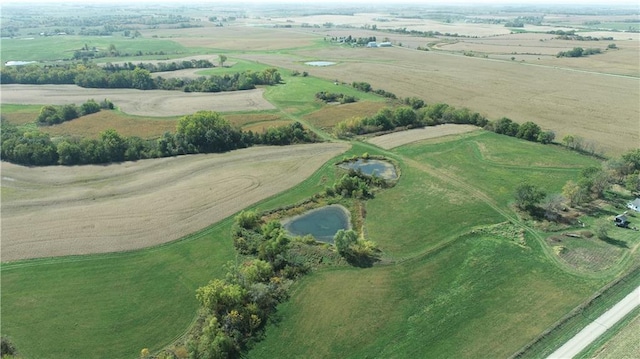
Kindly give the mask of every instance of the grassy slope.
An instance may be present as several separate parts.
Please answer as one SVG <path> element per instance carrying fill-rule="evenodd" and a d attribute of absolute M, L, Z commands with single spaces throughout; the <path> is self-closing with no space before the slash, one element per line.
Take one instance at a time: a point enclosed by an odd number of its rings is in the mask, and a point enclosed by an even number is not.
<path fill-rule="evenodd" d="M 230 218 L 184 240 L 140 251 L 78 257 L 56 258 L 3 264 L 0 272 L 2 284 L 2 333 L 10 336 L 25 357 L 44 358 L 76 357 L 109 358 L 134 358 L 144 346 L 157 351 L 184 333 L 197 311 L 194 289 L 223 274 L 223 265 L 236 257 L 229 237 L 231 222 Z M 297 202 L 323 189 L 326 183 L 333 183 L 335 176 L 332 160 L 302 184 L 281 195 L 265 200 L 256 206 L 262 210 Z"/>
<path fill-rule="evenodd" d="M 554 190 L 578 172 L 577 166 L 592 164 L 593 160 L 554 147 L 537 145 L 485 132 L 459 141 L 412 144 L 393 151 L 399 155 L 404 176 L 396 187 L 381 193 L 367 204 L 367 230 L 370 237 L 378 242 L 388 258 L 399 260 L 394 264 L 365 269 L 332 269 L 319 272 L 298 284 L 291 301 L 282 307 L 280 323 L 269 328 L 266 339 L 249 354 L 253 357 L 506 357 L 517 350 L 586 298 L 610 278 L 588 279 L 568 274 L 547 257 L 537 240 L 528 234 L 525 248 L 499 235 L 460 235 L 476 226 L 504 221 L 503 213 L 515 218 L 508 208 L 513 188 L 521 179 L 539 180 Z M 491 198 L 489 203 L 453 183 L 428 175 L 429 168 L 436 174 L 455 173 Z M 469 152 L 481 147 L 489 161 L 478 155 L 469 156 Z"/>

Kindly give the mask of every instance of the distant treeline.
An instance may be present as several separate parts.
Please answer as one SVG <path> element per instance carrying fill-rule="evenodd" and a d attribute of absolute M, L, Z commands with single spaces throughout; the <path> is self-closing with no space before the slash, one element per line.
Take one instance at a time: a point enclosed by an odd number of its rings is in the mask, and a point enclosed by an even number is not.
<path fill-rule="evenodd" d="M 357 102 L 359 100 L 355 97 L 341 93 L 333 93 L 322 91 L 317 93 L 316 93 L 315 97 L 320 100 L 326 103 L 338 102 L 341 104 Z"/>
<path fill-rule="evenodd" d="M 281 82 L 281 74 L 273 67 L 260 72 L 246 71 L 234 74 L 216 75 L 194 79 L 165 79 L 161 77 L 152 78 L 151 73 L 148 69 L 136 65 L 133 69 L 128 66 L 103 68 L 95 65 L 75 64 L 71 65 L 49 66 L 41 67 L 36 65 L 18 66 L 5 66 L 0 69 L 0 81 L 4 84 L 75 84 L 82 87 L 91 88 L 130 88 L 144 90 L 158 89 L 169 90 L 181 90 L 187 92 L 215 92 L 253 89 L 258 85 L 274 85 Z"/>
<path fill-rule="evenodd" d="M 352 86 L 353 87 L 360 91 L 366 92 L 370 92 L 392 99 L 397 99 L 397 96 L 393 93 L 380 89 L 376 89 L 374 90 L 370 84 L 366 82 L 354 82 L 353 81 Z"/>
<path fill-rule="evenodd" d="M 42 107 L 36 120 L 37 125 L 53 125 L 68 121 L 87 115 L 98 112 L 102 109 L 114 109 L 114 104 L 110 101 L 106 99 L 98 103 L 95 100 L 91 99 L 79 106 L 72 104 L 64 105 L 60 106 L 48 105 Z"/>
<path fill-rule="evenodd" d="M 554 131 L 543 131 L 537 124 L 530 122 L 519 124 L 505 117 L 495 121 L 490 121 L 483 116 L 466 108 L 456 108 L 443 103 L 439 103 L 427 105 L 422 100 L 415 98 L 405 98 L 404 103 L 408 106 L 403 106 L 393 109 L 388 107 L 382 109 L 374 116 L 350 118 L 337 124 L 334 129 L 335 134 L 340 137 L 348 137 L 370 133 L 389 131 L 399 128 L 416 128 L 450 123 L 455 124 L 471 124 L 493 132 L 532 141 L 544 143 L 551 143 L 555 138 Z"/>
<path fill-rule="evenodd" d="M 241 130 L 232 126 L 217 113 L 209 111 L 201 111 L 194 114 L 182 117 L 178 122 L 175 133 L 166 133 L 158 139 L 143 139 L 139 137 L 123 137 L 114 130 L 108 130 L 101 133 L 99 139 L 66 137 L 52 139 L 48 134 L 37 130 L 21 129 L 2 121 L 1 130 L 1 155 L 3 160 L 19 164 L 40 166 L 60 164 L 64 165 L 97 164 L 163 157 L 186 154 L 222 152 L 261 144 L 268 145 L 282 145 L 317 142 L 316 134 L 306 129 L 298 122 L 283 126 L 270 128 L 262 133 L 256 133 Z"/>
<path fill-rule="evenodd" d="M 216 66 L 207 59 L 193 60 L 187 60 L 170 62 L 148 63 L 142 63 L 142 62 L 135 64 L 131 62 L 128 62 L 121 65 L 117 64 L 107 63 L 103 68 L 107 71 L 112 72 L 128 70 L 134 70 L 137 68 L 142 68 L 152 73 L 157 72 L 175 71 L 179 70 L 197 68 L 212 68 Z"/>
<path fill-rule="evenodd" d="M 571 50 L 567 51 L 562 51 L 560 52 L 555 56 L 560 57 L 581 57 L 595 54 L 599 54 L 602 52 L 601 49 L 597 48 L 590 48 L 584 49 L 581 47 L 576 47 Z"/>

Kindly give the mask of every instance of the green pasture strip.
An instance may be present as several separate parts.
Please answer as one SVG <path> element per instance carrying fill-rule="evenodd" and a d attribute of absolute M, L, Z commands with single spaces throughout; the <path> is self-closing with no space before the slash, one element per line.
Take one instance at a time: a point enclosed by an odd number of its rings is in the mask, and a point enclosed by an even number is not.
<path fill-rule="evenodd" d="M 516 358 L 539 358 L 546 357 L 568 341 L 580 331 L 621 300 L 640 284 L 640 267 L 637 266 L 627 274 L 619 279 L 609 284 L 586 300 L 581 303 L 558 321 L 552 325 L 540 336 L 519 351 Z"/>
<path fill-rule="evenodd" d="M 106 51 L 112 43 L 120 53 L 135 53 L 139 51 L 143 53 L 152 52 L 162 52 L 173 55 L 191 53 L 188 49 L 173 41 L 150 38 L 126 38 L 118 36 L 107 37 L 95 36 L 82 36 L 69 35 L 65 36 L 55 36 L 47 37 L 35 36 L 30 39 L 24 38 L 0 38 L 0 46 L 2 50 L 2 61 L 52 61 L 73 58 L 74 52 L 81 49 L 86 45 L 91 49 L 95 46 L 98 50 Z M 136 56 L 130 57 L 102 58 L 91 60 L 98 62 L 137 61 Z"/>
<path fill-rule="evenodd" d="M 0 106 L 0 114 L 23 113 L 33 113 L 37 115 L 41 109 L 42 105 L 30 105 L 14 104 L 10 104 L 2 103 Z"/>
<path fill-rule="evenodd" d="M 546 146 L 488 132 L 483 132 L 469 140 L 436 143 L 431 145 L 418 143 L 401 147 L 395 150 L 401 154 L 426 163 L 448 175 L 461 179 L 470 185 L 490 196 L 501 208 L 508 210 L 514 196 L 514 189 L 521 183 L 527 181 L 540 187 L 548 193 L 560 193 L 565 183 L 570 179 L 576 180 L 581 169 L 590 165 L 599 166 L 599 161 L 553 146 Z"/>
<path fill-rule="evenodd" d="M 249 353 L 251 358 L 323 358 L 327 357 L 358 358 L 370 357 L 389 358 L 419 357 L 450 358 L 506 357 L 529 340 L 590 293 L 601 283 L 578 278 L 564 273 L 546 259 L 540 251 L 521 247 L 504 238 L 471 235 L 461 237 L 448 246 L 433 254 L 395 265 L 377 266 L 368 269 L 338 268 L 323 270 L 306 277 L 294 287 L 292 299 L 280 307 L 278 323 L 268 327 L 265 340 Z"/>
<path fill-rule="evenodd" d="M 640 307 L 639 306 L 619 322 L 609 329 L 600 337 L 574 358 L 579 359 L 588 359 L 593 358 L 600 352 L 607 347 L 611 347 L 611 352 L 601 357 L 607 358 L 619 358 L 624 357 L 631 358 L 639 352 L 640 346 L 637 335 L 640 328 Z"/>
<path fill-rule="evenodd" d="M 247 71 L 260 72 L 267 69 L 273 67 L 267 65 L 252 61 L 244 60 L 233 58 L 228 58 L 225 63 L 224 67 L 219 67 L 219 63 L 213 63 L 217 66 L 215 68 L 203 69 L 197 72 L 198 75 L 206 76 L 215 75 L 233 74 Z"/>
<path fill-rule="evenodd" d="M 335 85 L 333 82 L 310 76 L 305 77 L 301 76 L 290 76 L 289 71 L 280 69 L 285 84 L 267 87 L 265 93 L 265 98 L 283 111 L 294 116 L 303 116 L 316 110 L 323 106 L 322 102 L 316 101 L 315 94 L 322 91 L 337 93 L 341 93 L 357 97 L 361 101 L 385 101 L 383 97 L 377 95 L 360 92 L 348 85 Z"/>
<path fill-rule="evenodd" d="M 137 251 L 107 254 L 41 259 L 3 263 L 0 273 L 2 284 L 2 332 L 11 338 L 26 358 L 128 358 L 137 357 L 141 349 L 147 347 L 153 352 L 159 350 L 184 334 L 195 317 L 198 306 L 195 296 L 195 289 L 224 274 L 223 265 L 237 257 L 229 235 L 233 220 L 232 216 L 184 239 L 159 246 Z M 322 190 L 327 183 L 332 184 L 336 173 L 334 165 L 342 155 L 328 162 L 309 178 L 290 190 L 262 201 L 252 208 L 270 209 L 298 202 Z"/>
<path fill-rule="evenodd" d="M 42 358 L 80 357 L 105 358 L 135 358 L 144 346 L 156 351 L 184 333 L 194 317 L 198 306 L 194 293 L 196 288 L 223 274 L 222 264 L 236 256 L 228 235 L 232 220 L 227 220 L 187 239 L 170 244 L 132 252 L 32 260 L 2 264 L 2 333 L 10 336 L 25 357 Z"/>

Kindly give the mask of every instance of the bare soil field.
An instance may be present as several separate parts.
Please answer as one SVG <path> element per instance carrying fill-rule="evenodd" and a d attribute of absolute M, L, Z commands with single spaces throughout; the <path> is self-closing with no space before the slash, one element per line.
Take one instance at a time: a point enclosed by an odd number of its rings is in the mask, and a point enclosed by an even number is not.
<path fill-rule="evenodd" d="M 303 181 L 329 159 L 347 150 L 349 145 L 340 142 L 280 147 L 256 147 L 223 154 L 196 155 L 131 162 L 104 166 L 52 167 L 26 167 L 1 162 L 2 214 L 2 262 L 32 258 L 123 251 L 142 248 L 172 241 L 199 230 L 259 201 L 288 189 Z"/>
<path fill-rule="evenodd" d="M 425 52 L 396 47 L 379 49 L 330 47 L 325 49 L 296 51 L 295 55 L 261 54 L 248 54 L 241 57 L 262 62 L 270 65 L 305 71 L 309 68 L 298 62 L 299 56 L 337 62 L 337 65 L 315 68 L 310 74 L 331 80 L 337 79 L 347 83 L 355 81 L 367 81 L 374 87 L 393 92 L 400 97 L 417 96 L 429 103 L 441 102 L 458 107 L 467 107 L 492 119 L 508 117 L 517 122 L 533 121 L 543 128 L 555 131 L 557 140 L 568 134 L 576 135 L 597 143 L 603 152 L 614 154 L 637 148 L 640 138 L 638 122 L 640 110 L 640 82 L 637 78 L 552 66 L 470 57 L 433 51 Z M 590 58 L 562 59 L 588 62 Z M 600 56 L 603 60 L 607 58 L 606 54 Z"/>
<path fill-rule="evenodd" d="M 2 94 L 1 103 L 22 104 L 51 104 L 55 105 L 74 104 L 80 104 L 92 98 L 98 101 L 109 99 L 123 112 L 134 115 L 163 117 L 189 114 L 202 110 L 211 110 L 220 112 L 265 110 L 276 108 L 263 97 L 263 89 L 214 93 L 188 93 L 177 91 L 153 90 L 146 91 L 131 89 L 95 89 L 83 88 L 73 85 L 1 85 L 0 90 Z"/>
<path fill-rule="evenodd" d="M 397 132 L 374 137 L 367 140 L 368 142 L 385 149 L 390 149 L 414 142 L 429 139 L 465 133 L 479 130 L 477 126 L 467 125 L 445 124 L 436 126 Z"/>

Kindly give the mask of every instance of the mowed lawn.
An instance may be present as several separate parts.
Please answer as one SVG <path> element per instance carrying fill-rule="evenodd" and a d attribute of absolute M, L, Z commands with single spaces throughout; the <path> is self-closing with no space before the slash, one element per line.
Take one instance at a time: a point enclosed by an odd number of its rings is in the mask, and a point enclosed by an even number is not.
<path fill-rule="evenodd" d="M 473 229 L 517 219 L 511 207 L 514 187 L 521 181 L 528 180 L 554 192 L 578 173 L 580 166 L 598 163 L 592 159 L 555 147 L 530 143 L 486 132 L 471 136 L 467 135 L 450 141 L 430 140 L 401 147 L 389 153 L 401 163 L 402 177 L 397 186 L 377 194 L 367 205 L 366 231 L 369 238 L 377 242 L 384 253 L 385 263 L 368 269 L 334 268 L 318 271 L 295 286 L 291 301 L 282 306 L 277 324 L 270 327 L 265 340 L 249 353 L 252 358 L 316 358 L 334 357 L 357 358 L 487 358 L 508 357 L 534 338 L 611 279 L 582 277 L 567 273 L 545 254 L 538 239 L 523 230 L 524 245 L 507 231 L 484 232 Z M 455 181 L 447 181 L 449 175 L 455 177 Z"/>

